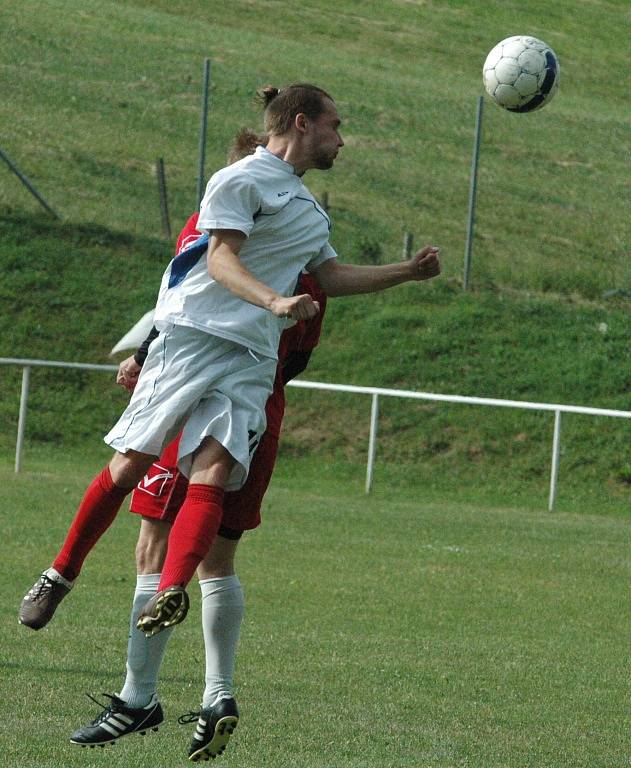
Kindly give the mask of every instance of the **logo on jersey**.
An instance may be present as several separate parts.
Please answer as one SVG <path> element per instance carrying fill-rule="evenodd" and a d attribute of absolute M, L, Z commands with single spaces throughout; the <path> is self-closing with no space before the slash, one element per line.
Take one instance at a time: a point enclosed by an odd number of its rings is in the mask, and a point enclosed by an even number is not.
<path fill-rule="evenodd" d="M 154 497 L 160 497 L 163 493 L 168 483 L 174 478 L 174 474 L 168 469 L 159 465 L 154 463 L 138 485 L 138 490 L 142 491 Z"/>
<path fill-rule="evenodd" d="M 282 192 L 278 192 L 277 195 L 279 197 L 285 196 L 285 195 L 289 194 L 289 191 L 286 191 Z"/>
<path fill-rule="evenodd" d="M 186 236 L 182 241 L 178 250 L 177 256 L 180 254 L 199 239 L 204 233 L 198 231 L 197 233 Z"/>
<path fill-rule="evenodd" d="M 248 430 L 248 438 L 249 454 L 251 458 L 253 455 L 260 441 L 261 436 L 257 432 L 253 430 Z"/>

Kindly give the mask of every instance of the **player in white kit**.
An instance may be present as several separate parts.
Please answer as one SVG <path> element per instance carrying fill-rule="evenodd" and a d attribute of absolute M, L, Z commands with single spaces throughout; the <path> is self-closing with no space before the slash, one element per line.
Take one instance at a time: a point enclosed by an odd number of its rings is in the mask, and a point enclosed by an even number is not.
<path fill-rule="evenodd" d="M 125 496 L 134 488 L 163 449 L 183 427 L 179 456 L 180 469 L 189 477 L 188 493 L 171 532 L 159 590 L 141 612 L 138 627 L 150 635 L 183 620 L 189 607 L 185 588 L 211 545 L 221 521 L 224 489 L 239 489 L 247 475 L 250 458 L 265 427 L 264 406 L 273 386 L 278 341 L 287 319 L 308 320 L 317 314 L 319 307 L 309 294 L 292 295 L 301 270 L 312 272 L 329 297 L 381 290 L 404 282 L 425 280 L 440 274 L 437 248 L 427 245 L 406 262 L 375 266 L 340 264 L 329 241 L 330 219 L 301 181 L 307 169 L 330 169 L 343 143 L 339 132 L 340 120 L 334 101 L 324 90 L 310 84 L 296 84 L 280 89 L 264 88 L 266 147 L 215 174 L 208 183 L 197 227 L 210 235 L 208 249 L 189 249 L 171 262 L 163 278 L 154 320 L 161 333 L 152 344 L 130 404 L 104 440 L 116 451 L 111 461 L 90 485 L 75 517 L 99 514 L 103 531 L 114 518 Z"/>
<path fill-rule="evenodd" d="M 161 333 L 151 345 L 130 404 L 105 440 L 116 451 L 111 461 L 91 483 L 75 516 L 75 522 L 99 519 L 98 536 L 115 518 L 125 496 L 131 492 L 166 446 L 183 427 L 179 453 L 179 466 L 189 479 L 188 493 L 170 533 L 168 549 L 158 590 L 142 611 L 137 626 L 150 636 L 181 621 L 189 608 L 185 587 L 210 548 L 222 519 L 223 489 L 239 489 L 247 475 L 250 459 L 265 428 L 264 406 L 273 386 L 279 337 L 287 320 L 307 320 L 318 314 L 319 306 L 308 294 L 292 295 L 302 269 L 312 272 L 328 297 L 382 290 L 404 282 L 427 280 L 441 273 L 437 248 L 427 245 L 406 262 L 375 266 L 340 264 L 329 242 L 330 219 L 301 181 L 307 169 L 330 169 L 342 145 L 336 104 L 325 91 L 304 83 L 278 89 L 269 87 L 263 90 L 267 144 L 252 155 L 212 176 L 202 202 L 198 227 L 210 235 L 208 248 L 190 248 L 171 262 L 163 278 L 154 320 Z M 236 721 L 236 707 L 232 698 L 198 721 L 202 742 Z M 50 572 L 39 579 L 48 591 L 72 585 Z"/>
<path fill-rule="evenodd" d="M 149 635 L 184 619 L 189 604 L 184 588 L 208 550 L 221 520 L 222 489 L 239 487 L 247 474 L 249 459 L 264 428 L 264 405 L 272 386 L 276 352 L 284 318 L 310 319 L 319 309 L 309 295 L 290 297 L 301 270 L 312 271 L 328 295 L 370 292 L 406 281 L 431 278 L 440 272 L 436 248 L 427 247 L 403 264 L 369 267 L 339 264 L 329 241 L 330 219 L 301 181 L 305 170 L 330 168 L 343 144 L 339 131 L 340 121 L 334 101 L 321 89 L 308 85 L 296 85 L 280 90 L 268 89 L 265 128 L 270 140 L 252 155 L 212 176 L 202 202 L 198 227 L 212 233 L 207 262 L 178 264 L 176 258 L 162 281 L 156 324 L 163 332 L 143 370 L 144 380 L 126 413 L 105 440 L 124 456 L 130 451 L 158 453 L 180 428 L 184 414 L 187 418 L 178 455 L 181 468 L 190 478 L 189 493 L 171 533 L 158 592 L 141 611 L 138 626 Z"/>

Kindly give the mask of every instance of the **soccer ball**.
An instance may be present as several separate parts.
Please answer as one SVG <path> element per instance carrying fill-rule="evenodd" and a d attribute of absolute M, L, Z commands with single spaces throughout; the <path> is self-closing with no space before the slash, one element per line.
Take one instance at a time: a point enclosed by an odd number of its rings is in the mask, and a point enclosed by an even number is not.
<path fill-rule="evenodd" d="M 483 67 L 483 80 L 486 91 L 499 106 L 514 112 L 529 112 L 540 108 L 550 101 L 558 88 L 560 70 L 558 60 L 554 52 L 546 43 L 533 37 L 525 36 L 515 36 L 504 39 L 489 52 Z"/>

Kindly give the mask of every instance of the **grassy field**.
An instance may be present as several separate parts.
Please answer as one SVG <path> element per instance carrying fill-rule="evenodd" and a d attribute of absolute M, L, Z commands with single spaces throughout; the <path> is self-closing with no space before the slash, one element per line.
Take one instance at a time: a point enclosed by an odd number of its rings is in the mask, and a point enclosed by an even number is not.
<path fill-rule="evenodd" d="M 474 768 L 606 768 L 628 765 L 630 758 L 628 648 L 631 637 L 625 610 L 631 566 L 629 525 L 616 512 L 593 514 L 588 504 L 575 512 L 551 515 L 527 506 L 432 500 L 393 487 L 368 499 L 362 495 L 361 478 L 322 466 L 306 471 L 299 461 L 283 461 L 266 500 L 263 527 L 243 541 L 238 566 L 248 601 L 236 677 L 243 722 L 219 765 L 285 768 L 451 768 L 459 765 Z M 163 668 L 161 694 L 168 721 L 157 735 L 131 738 L 103 751 L 82 750 L 67 743 L 69 733 L 97 712 L 84 693 L 118 690 L 122 681 L 128 612 L 134 583 L 132 552 L 137 523 L 123 513 L 88 561 L 78 585 L 48 628 L 36 634 L 16 625 L 16 609 L 25 590 L 54 555 L 78 495 L 103 455 L 41 453 L 33 458 L 29 471 L 16 478 L 8 461 L 0 464 L 4 545 L 0 691 L 6 708 L 0 726 L 3 747 L 0 765 L 24 768 L 183 765 L 191 728 L 176 726 L 176 716 L 197 706 L 201 693 L 202 651 L 197 590 L 192 587 L 193 607 L 187 622 L 176 630 Z M 314 481 L 316 474 L 327 475 L 327 484 Z"/>
<path fill-rule="evenodd" d="M 631 12 L 627 0 L 534 0 L 484 4 L 471 0 L 314 1 L 184 0 L 8 0 L 0 6 L 0 69 L 7 87 L 0 105 L 1 145 L 65 219 L 52 222 L 3 164 L 0 173 L 0 355 L 104 363 L 113 344 L 152 303 L 174 242 L 161 237 L 154 161 L 164 157 L 174 231 L 195 207 L 202 59 L 213 59 L 206 175 L 222 164 L 236 128 L 261 124 L 252 96 L 259 85 L 311 79 L 329 89 L 339 103 L 346 145 L 333 172 L 306 177 L 315 195 L 329 194 L 333 243 L 345 260 L 399 259 L 404 231 L 441 246 L 445 275 L 431 286 L 403 286 L 381 296 L 330 301 L 323 339 L 306 376 L 315 380 L 626 409 L 631 381 L 628 336 L 631 283 L 629 198 L 631 145 L 627 30 Z M 238 568 L 249 600 L 236 679 L 243 722 L 221 765 L 291 768 L 616 768 L 630 765 L 628 600 L 631 479 L 627 422 L 574 416 L 564 419 L 557 514 L 546 513 L 552 418 L 513 411 L 383 401 L 374 494 L 362 493 L 369 418 L 368 400 L 291 390 L 279 471 L 266 502 L 265 525 L 243 544 Z M 168 725 L 150 739 L 135 738 L 103 752 L 71 749 L 66 736 L 97 713 L 85 694 L 119 689 L 134 574 L 135 521 L 124 514 L 85 567 L 84 576 L 50 628 L 35 635 L 16 625 L 19 599 L 55 553 L 80 493 L 107 454 L 97 444 L 127 400 L 103 374 L 33 371 L 23 475 L 13 476 L 12 460 L 19 394 L 19 370 L 0 367 L 0 514 L 3 524 L 2 572 L 7 594 L 0 607 L 1 766 L 25 768 L 183 765 L 191 730 L 175 725 L 177 715 L 197 706 L 201 693 L 202 650 L 195 590 L 192 617 L 175 633 L 161 680 Z M 475 111 L 485 53 L 502 38 L 525 32 L 545 39 L 561 58 L 560 94 L 542 112 L 519 116 L 485 105 L 472 291 L 464 295 L 460 284 Z"/>
<path fill-rule="evenodd" d="M 441 245 L 445 275 L 432 286 L 405 286 L 380 296 L 331 301 L 322 344 L 307 375 L 318 380 L 627 409 L 629 385 L 628 313 L 631 276 L 626 244 L 631 236 L 626 208 L 629 160 L 628 70 L 624 67 L 626 3 L 611 0 L 507 3 L 487 7 L 471 0 L 425 3 L 321 0 L 300 5 L 286 2 L 115 2 L 66 0 L 9 2 L 0 9 L 4 75 L 13 85 L 0 106 L 3 146 L 65 217 L 63 225 L 51 221 L 5 167 L 0 169 L 0 314 L 0 355 L 104 363 L 114 343 L 155 300 L 158 280 L 173 246 L 162 238 L 153 167 L 157 156 L 165 157 L 173 225 L 176 230 L 195 206 L 200 89 L 203 58 L 213 59 L 207 172 L 223 164 L 228 141 L 240 124 L 259 125 L 260 114 L 251 97 L 260 84 L 312 78 L 337 96 L 347 143 L 333 172 L 307 176 L 315 194 L 328 193 L 334 225 L 332 240 L 342 257 L 358 262 L 378 253 L 383 261 L 399 258 L 404 231 Z M 424 485 L 476 485 L 514 499 L 513 476 L 540 494 L 549 466 L 550 419 L 518 413 L 383 403 L 379 449 L 409 475 L 422 463 Z M 462 294 L 460 282 L 475 107 L 481 88 L 480 70 L 487 50 L 500 39 L 519 30 L 536 34 L 554 46 L 562 63 L 562 87 L 550 106 L 532 115 L 510 115 L 488 103 L 485 110 L 472 293 Z M 27 436 L 30 443 L 89 444 L 110 425 L 126 401 L 101 375 L 34 371 Z M 562 472 L 578 488 L 617 500 L 628 499 L 631 475 L 626 427 L 620 422 L 572 418 L 565 421 Z M 360 400 L 305 395 L 293 402 L 286 451 L 299 456 L 313 449 L 335 461 L 363 461 L 367 426 L 366 405 Z M 0 447 L 10 449 L 16 425 L 19 371 L 2 369 L 0 373 Z"/>

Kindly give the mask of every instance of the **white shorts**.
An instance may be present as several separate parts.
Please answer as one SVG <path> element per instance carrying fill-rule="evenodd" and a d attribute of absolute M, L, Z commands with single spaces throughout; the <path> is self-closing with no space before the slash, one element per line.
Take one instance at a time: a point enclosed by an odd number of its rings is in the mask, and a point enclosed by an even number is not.
<path fill-rule="evenodd" d="M 178 458 L 178 467 L 186 476 L 190 475 L 193 454 L 206 436 L 212 436 L 222 444 L 237 461 L 225 490 L 236 490 L 242 486 L 249 470 L 250 459 L 266 426 L 265 404 L 273 388 L 277 360 L 256 355 L 243 346 L 196 329 L 175 325 L 162 332 L 152 343 L 130 403 L 116 424 L 104 438 L 105 442 L 121 454 L 131 450 L 159 456 L 168 443 L 183 429 Z"/>

